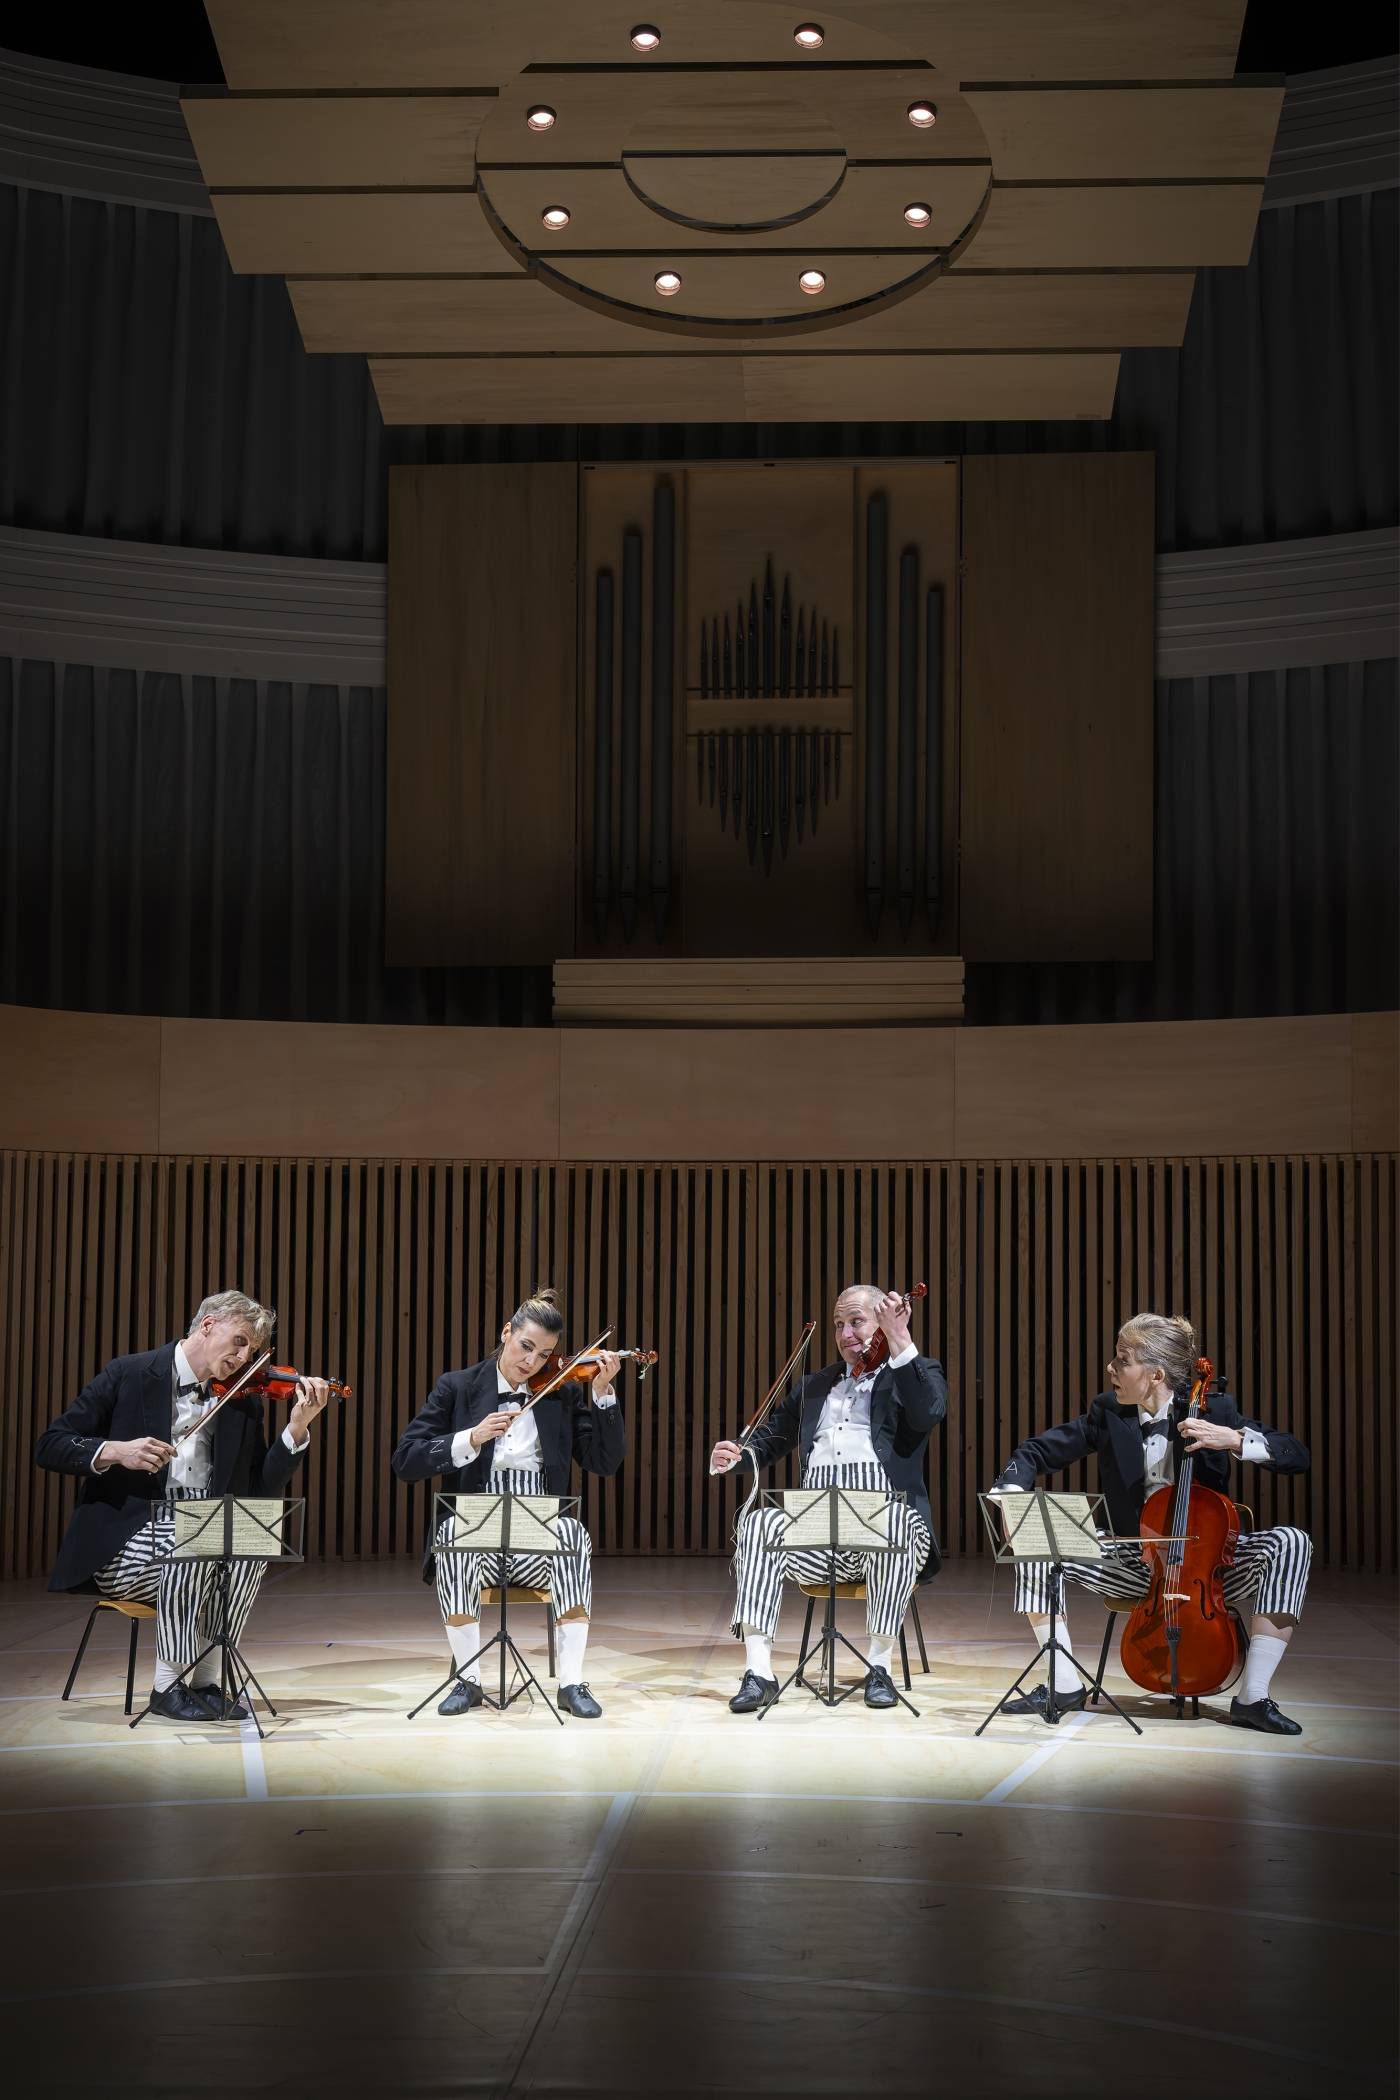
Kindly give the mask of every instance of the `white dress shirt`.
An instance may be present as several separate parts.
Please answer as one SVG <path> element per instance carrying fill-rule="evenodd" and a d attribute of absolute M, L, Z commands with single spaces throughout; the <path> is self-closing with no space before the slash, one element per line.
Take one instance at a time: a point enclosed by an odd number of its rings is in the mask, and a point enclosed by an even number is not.
<path fill-rule="evenodd" d="M 524 1406 L 519 1389 L 512 1387 L 497 1364 L 499 1411 L 516 1412 L 517 1417 L 504 1435 L 496 1439 L 491 1468 L 492 1474 L 516 1471 L 541 1472 L 545 1470 L 541 1445 L 534 1411 L 518 1412 Z M 460 1468 L 473 1462 L 479 1450 L 472 1442 L 472 1428 L 457 1431 L 452 1439 L 451 1454 L 453 1465 Z M 610 1388 L 604 1395 L 594 1394 L 594 1406 L 605 1408 L 617 1405 L 615 1394 Z"/>
<path fill-rule="evenodd" d="M 1145 1493 L 1149 1495 L 1161 1487 L 1173 1485 L 1175 1480 L 1174 1454 L 1170 1438 L 1172 1403 L 1170 1398 L 1155 1415 L 1140 1406 L 1136 1409 L 1143 1430 L 1152 1427 L 1154 1434 L 1144 1436 L 1144 1475 Z M 1265 1465 L 1272 1463 L 1267 1441 L 1258 1431 L 1246 1428 L 1242 1431 L 1243 1447 L 1239 1455 L 1243 1461 Z"/>
<path fill-rule="evenodd" d="M 212 1445 L 214 1426 L 212 1420 L 180 1449 L 180 1440 L 210 1404 L 209 1382 L 199 1383 L 180 1342 L 176 1343 L 173 1372 L 173 1415 L 170 1442 L 177 1447 L 176 1456 L 169 1462 L 169 1487 L 182 1491 L 182 1498 L 208 1493 L 212 1472 Z M 288 1424 L 281 1437 L 289 1451 L 300 1455 L 310 1447 L 310 1434 L 298 1445 Z M 90 1470 L 97 1475 L 109 1469 L 112 1462 L 105 1457 L 107 1446 L 105 1442 L 94 1456 Z"/>
<path fill-rule="evenodd" d="M 856 1379 L 848 1373 L 833 1386 L 824 1404 L 816 1437 L 808 1462 L 809 1466 L 836 1466 L 865 1463 L 878 1466 L 882 1464 L 874 1449 L 871 1432 L 871 1395 L 876 1378 L 884 1365 Z M 912 1343 L 897 1356 L 887 1360 L 893 1370 L 915 1361 L 918 1351 Z"/>

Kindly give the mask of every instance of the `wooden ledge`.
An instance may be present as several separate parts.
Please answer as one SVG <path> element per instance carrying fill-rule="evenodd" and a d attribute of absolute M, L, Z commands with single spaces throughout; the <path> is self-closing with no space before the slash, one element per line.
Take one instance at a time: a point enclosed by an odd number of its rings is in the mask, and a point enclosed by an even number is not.
<path fill-rule="evenodd" d="M 556 960 L 554 967 L 554 1018 L 559 1026 L 809 1027 L 816 1028 L 961 1023 L 964 971 L 961 957 L 876 957 Z"/>

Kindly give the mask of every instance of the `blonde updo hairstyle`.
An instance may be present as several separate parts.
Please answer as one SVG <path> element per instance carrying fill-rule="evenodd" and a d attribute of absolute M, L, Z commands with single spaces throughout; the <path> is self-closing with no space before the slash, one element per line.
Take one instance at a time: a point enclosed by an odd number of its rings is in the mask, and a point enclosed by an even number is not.
<path fill-rule="evenodd" d="M 1119 1330 L 1119 1343 L 1132 1351 L 1140 1364 L 1163 1370 L 1168 1387 L 1175 1393 L 1189 1391 L 1199 1354 L 1198 1336 L 1192 1323 L 1181 1316 L 1165 1316 L 1152 1313 L 1138 1313 L 1127 1320 Z"/>
<path fill-rule="evenodd" d="M 559 1308 L 557 1294 L 552 1287 L 535 1288 L 510 1317 L 508 1325 L 512 1334 L 518 1333 L 526 1324 L 534 1324 L 555 1338 L 562 1333 L 565 1324 L 562 1312 Z M 499 1359 L 502 1343 L 497 1348 L 495 1355 Z"/>

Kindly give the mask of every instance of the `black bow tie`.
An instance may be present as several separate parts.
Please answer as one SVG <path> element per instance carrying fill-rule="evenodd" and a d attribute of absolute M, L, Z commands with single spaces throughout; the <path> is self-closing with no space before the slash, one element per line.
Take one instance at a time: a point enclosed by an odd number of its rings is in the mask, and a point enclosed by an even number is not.
<path fill-rule="evenodd" d="M 1159 1435 L 1169 1437 L 1174 1426 L 1174 1416 L 1170 1413 L 1151 1421 L 1140 1420 L 1140 1424 L 1144 1443 Z"/>

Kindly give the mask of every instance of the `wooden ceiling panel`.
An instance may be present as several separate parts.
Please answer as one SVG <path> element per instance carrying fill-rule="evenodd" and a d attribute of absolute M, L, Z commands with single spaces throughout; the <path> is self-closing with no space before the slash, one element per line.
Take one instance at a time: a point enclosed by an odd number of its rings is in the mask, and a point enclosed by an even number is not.
<path fill-rule="evenodd" d="M 323 90 L 500 85 L 533 60 L 563 50 L 579 38 L 579 0 L 331 0 L 207 0 L 207 11 L 230 87 Z M 825 25 L 834 40 L 840 24 L 897 42 L 935 65 L 947 80 L 1040 79 L 1050 81 L 1229 78 L 1234 70 L 1246 0 L 1135 0 L 1133 5 L 1106 5 L 1103 0 L 843 0 L 840 17 Z M 765 39 L 772 13 L 790 23 L 790 13 L 750 4 L 732 7 L 725 37 Z M 634 13 L 591 0 L 588 25 L 599 39 L 627 31 Z M 681 48 L 678 16 L 667 24 L 667 50 Z"/>
<path fill-rule="evenodd" d="M 1092 268 L 1180 268 L 1245 265 L 1249 260 L 1262 192 L 1261 183 L 1235 184 L 1145 184 L 1133 186 L 996 187 L 974 241 L 965 252 L 965 265 L 979 269 Z"/>
<path fill-rule="evenodd" d="M 905 420 L 970 421 L 1107 418 L 1112 412 L 1119 362 L 1118 355 L 954 354 L 809 358 L 778 353 L 744 358 L 746 416 L 751 421 Z"/>
<path fill-rule="evenodd" d="M 1283 96 L 1282 86 L 1254 87 L 1231 85 L 1190 88 L 1144 86 L 1074 89 L 1031 86 L 965 88 L 964 95 L 986 134 L 998 181 L 1071 179 L 1258 178 L 1266 176 Z"/>
<path fill-rule="evenodd" d="M 489 171 L 482 181 L 494 209 L 544 258 L 612 248 L 652 251 L 662 242 L 674 254 L 723 248 L 741 252 L 790 251 L 817 229 L 823 247 L 864 247 L 872 243 L 927 255 L 958 240 L 976 214 L 988 185 L 990 165 L 926 166 L 919 168 L 849 168 L 834 198 L 814 218 L 760 232 L 726 233 L 664 221 L 634 193 L 621 169 L 568 169 Z M 542 232 L 541 213 L 558 204 L 570 211 L 569 226 L 555 235 Z M 913 229 L 903 219 L 904 206 L 917 200 L 927 204 L 935 216 L 926 227 Z"/>
<path fill-rule="evenodd" d="M 519 274 L 522 268 L 487 225 L 474 194 L 385 193 L 373 194 L 215 194 L 212 203 L 234 272 L 320 275 L 470 273 Z"/>
<path fill-rule="evenodd" d="M 370 368 L 385 423 L 639 422 L 666 420 L 743 422 L 746 415 L 741 357 L 675 355 L 666 357 L 421 360 L 372 359 Z"/>
<path fill-rule="evenodd" d="M 1180 344 L 1195 278 L 1190 272 L 1150 273 L 1033 276 L 956 274 L 940 279 L 925 291 L 834 332 L 801 339 L 801 354 L 838 355 L 850 350 L 1019 349 L 1105 349 Z M 681 347 L 674 338 L 640 332 L 630 324 L 564 299 L 524 274 L 514 280 L 293 280 L 289 287 L 306 348 L 314 352 L 490 355 L 565 353 L 672 355 Z M 762 349 L 758 338 L 740 340 L 736 349 Z"/>
<path fill-rule="evenodd" d="M 342 98 L 238 97 L 185 94 L 180 104 L 209 187 L 338 187 L 471 185 L 475 179 L 474 142 L 492 99 L 462 96 Z"/>
<path fill-rule="evenodd" d="M 742 421 L 902 419 L 939 421 L 1104 418 L 1112 411 L 1118 364 L 1117 355 L 975 355 L 806 357 L 769 353 L 761 355 L 465 359 L 371 359 L 371 370 L 382 413 L 387 423 Z"/>
<path fill-rule="evenodd" d="M 880 252 L 851 254 L 830 251 L 814 242 L 797 254 L 739 253 L 676 256 L 674 251 L 657 247 L 650 255 L 589 258 L 586 281 L 591 292 L 643 313 L 656 315 L 674 342 L 679 328 L 691 314 L 706 323 L 715 318 L 760 321 L 775 315 L 800 323 L 856 302 L 873 298 L 924 268 L 928 258 Z M 680 291 L 666 298 L 656 290 L 655 277 L 675 265 L 681 280 Z M 810 296 L 800 288 L 799 277 L 814 270 L 824 277 L 823 289 Z M 567 260 L 561 260 L 561 272 L 568 274 Z"/>

